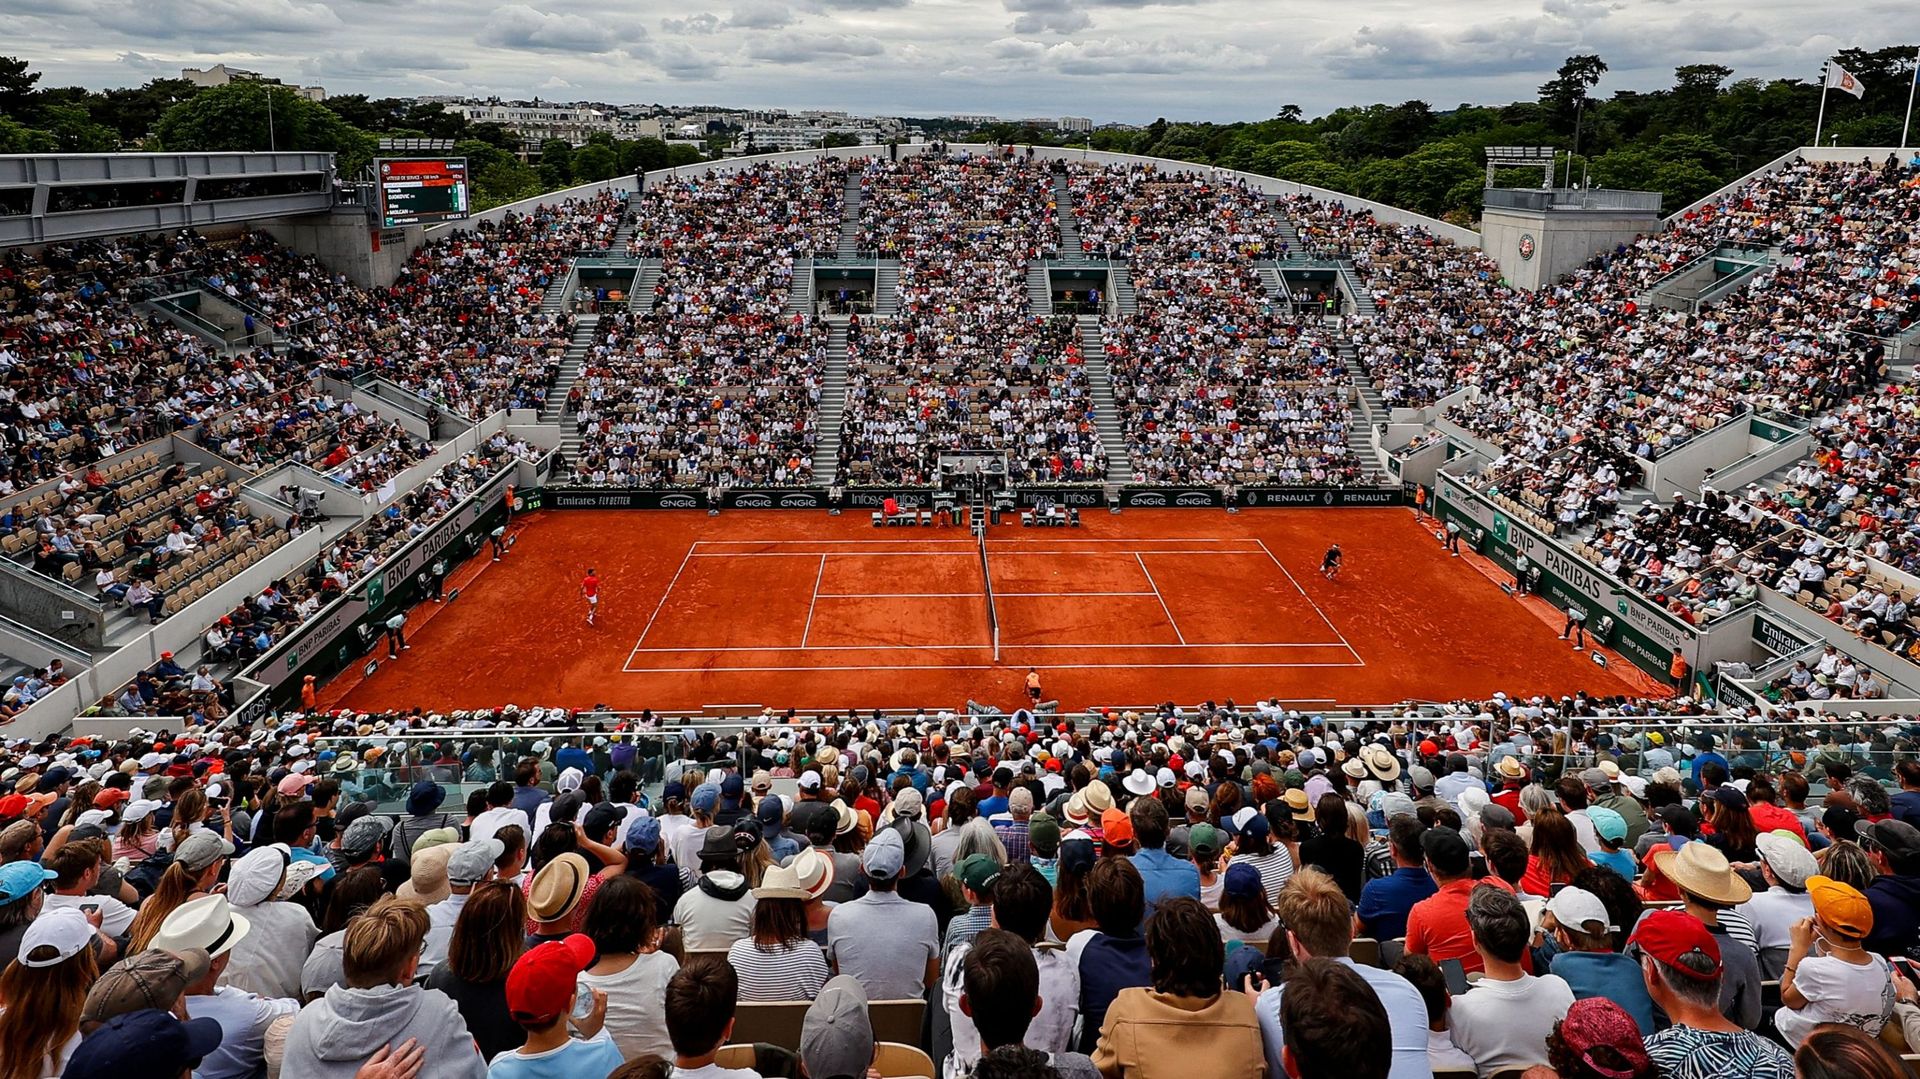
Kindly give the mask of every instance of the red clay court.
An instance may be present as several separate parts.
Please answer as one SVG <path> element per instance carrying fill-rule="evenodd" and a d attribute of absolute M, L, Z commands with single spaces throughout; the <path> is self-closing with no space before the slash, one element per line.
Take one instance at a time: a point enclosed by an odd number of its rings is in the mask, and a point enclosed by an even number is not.
<path fill-rule="evenodd" d="M 1135 509 L 1118 516 L 1088 512 L 1082 529 L 991 528 L 986 543 L 999 651 L 998 661 L 978 546 L 965 528 L 872 528 L 864 512 L 837 517 L 783 512 L 546 511 L 516 521 L 517 545 L 501 564 L 482 556 L 454 573 L 459 599 L 410 614 L 410 650 L 364 679 L 357 664 L 321 694 L 327 706 L 451 709 L 499 705 L 682 709 L 751 703 L 813 711 L 855 708 L 958 707 L 970 698 L 1011 710 L 1023 702 L 1026 667 L 1039 668 L 1046 695 L 1071 708 L 1270 697 L 1331 707 L 1512 692 L 1645 691 L 1556 639 L 1554 629 L 1463 559 L 1452 559 L 1406 509 L 1192 511 Z M 602 599 L 596 625 L 588 627 L 578 582 L 589 565 L 599 572 Z M 1317 571 L 1328 542 L 1341 543 L 1346 566 L 1332 582 Z"/>

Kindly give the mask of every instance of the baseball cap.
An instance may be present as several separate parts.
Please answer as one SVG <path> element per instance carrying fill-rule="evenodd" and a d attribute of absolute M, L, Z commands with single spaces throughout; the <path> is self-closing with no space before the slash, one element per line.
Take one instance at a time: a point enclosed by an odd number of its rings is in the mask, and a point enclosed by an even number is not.
<path fill-rule="evenodd" d="M 223 1041 L 223 1029 L 216 1018 L 199 1018 L 182 1021 L 168 1012 L 156 1009 L 145 1009 L 113 1017 L 79 1042 L 61 1074 L 69 1079 L 116 1079 L 129 1074 L 172 1075 L 198 1067 L 202 1060 L 217 1049 Z"/>
<path fill-rule="evenodd" d="M 874 1059 L 874 1039 L 865 991 L 858 979 L 851 975 L 842 974 L 829 979 L 804 1016 L 799 1049 L 805 1072 L 813 1076 L 864 1076 Z"/>
<path fill-rule="evenodd" d="M 1721 952 L 1718 944 L 1702 922 L 1688 914 L 1678 910 L 1658 909 L 1647 913 L 1633 931 L 1629 943 L 1657 960 L 1668 968 L 1697 981 L 1710 981 L 1719 977 L 1721 970 Z M 1704 975 L 1678 963 L 1679 958 L 1695 952 L 1702 953 L 1712 961 L 1713 971 Z"/>
<path fill-rule="evenodd" d="M 1218 829 L 1208 823 L 1202 822 L 1194 825 L 1189 829 L 1188 842 L 1189 847 L 1194 853 L 1205 854 L 1217 854 L 1224 848 L 1224 838 Z"/>
<path fill-rule="evenodd" d="M 1604 904 L 1595 893 L 1576 887 L 1565 887 L 1548 900 L 1545 907 L 1561 925 L 1576 932 L 1587 933 L 1613 932 L 1618 928 L 1613 924 Z M 1600 925 L 1600 929 L 1588 928 L 1594 924 Z"/>
<path fill-rule="evenodd" d="M 1470 867 L 1470 852 L 1464 839 L 1457 830 L 1441 826 L 1437 826 L 1427 830 L 1421 837 L 1423 853 L 1436 869 L 1449 876 L 1458 876 L 1466 873 Z"/>
<path fill-rule="evenodd" d="M 29 924 L 20 940 L 17 960 L 22 966 L 37 969 L 54 967 L 72 958 L 91 943 L 96 932 L 79 908 L 68 907 L 45 910 Z M 30 959 L 32 953 L 42 947 L 53 948 L 54 955 Z"/>
<path fill-rule="evenodd" d="M 711 783 L 702 783 L 694 789 L 690 799 L 690 805 L 692 809 L 709 814 L 717 807 L 721 792 L 719 786 Z"/>
<path fill-rule="evenodd" d="M 644 854 L 653 854 L 658 850 L 661 840 L 661 827 L 657 818 L 647 816 L 639 819 L 628 829 L 625 841 L 628 849 Z"/>
<path fill-rule="evenodd" d="M 624 810 L 607 801 L 594 804 L 585 814 L 581 824 L 587 835 L 597 841 L 607 830 L 616 826 L 624 820 Z"/>
<path fill-rule="evenodd" d="M 1029 839 L 1030 847 L 1043 858 L 1057 855 L 1061 838 L 1061 830 L 1058 821 L 1047 813 L 1037 813 L 1029 821 Z"/>
<path fill-rule="evenodd" d="M 88 992 L 80 1019 L 82 1023 L 103 1022 L 116 1016 L 147 1009 L 171 1010 L 183 991 L 207 973 L 212 960 L 205 950 L 187 947 L 178 951 L 150 948 L 128 957 L 101 973 Z"/>
<path fill-rule="evenodd" d="M 1880 850 L 1893 862 L 1900 865 L 1909 865 L 1920 860 L 1920 830 L 1904 821 L 1890 819 L 1878 822 L 1862 820 L 1856 823 L 1855 832 L 1863 843 Z"/>
<path fill-rule="evenodd" d="M 868 876 L 882 880 L 891 879 L 900 873 L 905 861 L 905 845 L 898 832 L 890 828 L 877 831 L 862 853 L 862 866 Z"/>
<path fill-rule="evenodd" d="M 0 905 L 4 905 L 29 896 L 40 889 L 45 882 L 55 879 L 57 873 L 44 869 L 39 863 L 29 860 L 21 860 L 0 865 Z"/>
<path fill-rule="evenodd" d="M 1623 816 L 1614 810 L 1599 806 L 1590 806 L 1587 811 L 1590 820 L 1600 838 L 1615 842 L 1623 842 L 1627 834 L 1627 825 Z"/>
<path fill-rule="evenodd" d="M 823 781 L 821 774 L 816 771 L 808 771 L 801 774 L 797 780 L 797 786 L 803 790 L 817 790 L 821 789 Z"/>
<path fill-rule="evenodd" d="M 1756 839 L 1756 846 L 1760 858 L 1776 878 L 1785 886 L 1796 889 L 1804 889 L 1808 880 L 1819 872 L 1818 863 L 1806 846 L 1791 832 L 1777 830 L 1760 834 Z"/>
<path fill-rule="evenodd" d="M 524 953 L 509 972 L 505 985 L 505 995 L 509 1010 L 515 1020 L 530 1024 L 543 1024 L 569 1010 L 573 1002 L 579 974 L 593 963 L 596 951 L 591 938 L 577 933 L 556 941 L 547 941 Z"/>
<path fill-rule="evenodd" d="M 1116 808 L 1110 808 L 1102 814 L 1100 822 L 1102 833 L 1107 844 L 1112 846 L 1130 843 L 1136 840 L 1130 816 L 1125 812 Z"/>
<path fill-rule="evenodd" d="M 505 852 L 505 844 L 495 838 L 490 837 L 462 843 L 448 856 L 446 870 L 449 884 L 471 885 L 486 879 L 494 868 L 495 863 Z"/>
<path fill-rule="evenodd" d="M 341 839 L 341 851 L 350 855 L 372 853 L 386 835 L 391 825 L 390 818 L 368 815 L 357 818 L 348 825 Z"/>
<path fill-rule="evenodd" d="M 279 782 L 277 789 L 280 794 L 287 797 L 298 797 L 304 795 L 308 787 L 316 781 L 316 777 L 306 773 L 291 773 Z"/>
<path fill-rule="evenodd" d="M 1863 938 L 1871 933 L 1874 922 L 1873 911 L 1866 897 L 1851 885 L 1822 875 L 1815 875 L 1807 879 L 1806 885 L 1816 916 L 1827 925 L 1850 937 Z"/>
<path fill-rule="evenodd" d="M 1228 867 L 1223 883 L 1223 894 L 1235 896 L 1251 896 L 1263 888 L 1259 872 L 1254 866 L 1246 862 L 1235 862 Z"/>
<path fill-rule="evenodd" d="M 1207 792 L 1203 786 L 1196 785 L 1189 788 L 1185 797 L 1185 804 L 1188 809 L 1207 809 L 1211 803 Z"/>
<path fill-rule="evenodd" d="M 984 854 L 972 854 L 963 859 L 955 868 L 954 875 L 965 887 L 977 893 L 982 893 L 995 882 L 1003 869 L 991 856 Z"/>

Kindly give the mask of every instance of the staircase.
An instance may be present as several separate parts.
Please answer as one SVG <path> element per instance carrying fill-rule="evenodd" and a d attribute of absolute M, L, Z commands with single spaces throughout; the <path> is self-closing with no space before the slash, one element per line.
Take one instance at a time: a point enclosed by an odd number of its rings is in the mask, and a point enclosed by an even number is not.
<path fill-rule="evenodd" d="M 1066 261 L 1081 261 L 1085 258 L 1066 173 L 1058 172 L 1054 174 L 1054 192 L 1058 233 L 1059 258 Z"/>
<path fill-rule="evenodd" d="M 1132 472 L 1125 434 L 1122 426 L 1110 369 L 1105 357 L 1099 318 L 1083 314 L 1076 319 L 1080 337 L 1081 351 L 1086 371 L 1095 427 L 1108 456 L 1106 483 L 1117 484 L 1132 482 Z"/>
<path fill-rule="evenodd" d="M 1388 422 L 1389 411 L 1381 395 L 1359 361 L 1356 350 L 1343 339 L 1338 346 L 1338 352 L 1357 392 L 1358 397 L 1368 418 L 1374 422 Z"/>
<path fill-rule="evenodd" d="M 1121 263 L 1113 263 L 1109 269 L 1109 279 L 1116 308 L 1121 315 L 1133 315 L 1137 309 L 1136 298 L 1131 280 L 1129 267 Z"/>
<path fill-rule="evenodd" d="M 897 260 L 883 260 L 876 263 L 875 278 L 874 311 L 877 316 L 890 316 L 898 310 L 899 302 L 898 286 L 900 273 Z"/>
<path fill-rule="evenodd" d="M 1338 272 L 1343 288 L 1351 304 L 1350 315 L 1357 318 L 1370 319 L 1376 318 L 1378 314 L 1378 307 L 1350 260 L 1341 259 L 1338 263 Z"/>
<path fill-rule="evenodd" d="M 610 243 L 610 253 L 614 258 L 626 258 L 628 244 L 637 231 L 637 220 L 630 214 L 626 214 Z"/>
<path fill-rule="evenodd" d="M 558 424 L 562 429 L 561 462 L 572 462 L 582 440 L 575 430 L 575 424 L 565 416 L 564 409 L 568 392 L 580 374 L 590 346 L 594 338 L 599 316 L 595 314 L 583 314 L 576 319 L 573 333 L 562 359 L 559 373 L 540 413 L 540 422 L 544 424 Z"/>
<path fill-rule="evenodd" d="M 1291 221 L 1284 214 L 1276 211 L 1275 237 L 1278 243 L 1284 246 L 1284 250 L 1276 253 L 1276 257 L 1283 259 L 1304 259 L 1312 257 L 1303 239 L 1298 233 Z"/>
<path fill-rule="evenodd" d="M 1044 263 L 1037 262 L 1030 264 L 1027 277 L 1027 284 L 1031 311 L 1035 316 L 1044 317 L 1052 315 L 1052 302 L 1049 271 Z"/>
<path fill-rule="evenodd" d="M 1293 306 L 1293 298 L 1280 271 L 1277 263 L 1270 261 L 1261 261 L 1256 263 L 1256 270 L 1269 299 L 1284 305 L 1290 310 Z"/>
<path fill-rule="evenodd" d="M 863 194 L 861 188 L 860 175 L 857 171 L 849 175 L 843 196 L 841 225 L 836 250 L 836 258 L 840 260 L 851 260 L 859 257 L 860 212 L 863 202 Z"/>
<path fill-rule="evenodd" d="M 818 485 L 832 484 L 837 470 L 841 428 L 846 403 L 848 372 L 848 319 L 835 315 L 829 319 L 830 327 L 816 420 L 816 444 L 813 457 L 813 482 Z"/>
<path fill-rule="evenodd" d="M 814 305 L 814 283 L 813 262 L 812 258 L 795 258 L 787 301 L 785 308 L 786 313 L 811 316 Z"/>
<path fill-rule="evenodd" d="M 662 274 L 662 265 L 659 259 L 647 259 L 642 261 L 629 294 L 629 309 L 636 313 L 651 312 L 657 300 L 655 291 Z"/>
<path fill-rule="evenodd" d="M 574 278 L 574 271 L 570 262 L 565 272 L 554 277 L 543 295 L 539 311 L 544 314 L 561 312 L 565 310 L 568 296 L 571 291 Z"/>

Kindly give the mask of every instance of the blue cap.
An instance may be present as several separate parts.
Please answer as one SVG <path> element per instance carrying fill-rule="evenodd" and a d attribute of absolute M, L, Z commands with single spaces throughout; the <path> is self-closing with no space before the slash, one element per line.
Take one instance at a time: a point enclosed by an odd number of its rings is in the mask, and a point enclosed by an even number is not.
<path fill-rule="evenodd" d="M 409 791 L 407 802 L 407 812 L 411 815 L 422 815 L 433 812 L 444 802 L 446 791 L 442 786 L 430 780 L 420 780 L 413 784 Z"/>
<path fill-rule="evenodd" d="M 196 1067 L 222 1044 L 223 1030 L 219 1022 L 209 1017 L 182 1021 L 159 1009 L 146 1009 L 114 1016 L 82 1040 L 70 1057 L 62 1074 L 67 1079 L 117 1079 L 128 1074 L 173 1075 Z"/>
<path fill-rule="evenodd" d="M 629 828 L 626 835 L 626 847 L 630 850 L 645 854 L 653 854 L 658 850 L 661 839 L 661 829 L 659 819 L 649 816 L 638 819 Z"/>
<path fill-rule="evenodd" d="M 0 865 L 0 903 L 9 903 L 29 896 L 46 882 L 55 878 L 57 873 L 43 868 L 38 862 L 21 860 Z"/>
<path fill-rule="evenodd" d="M 1229 865 L 1223 884 L 1223 894 L 1234 896 L 1250 896 L 1262 890 L 1263 885 L 1259 871 L 1248 862 L 1237 862 Z"/>
<path fill-rule="evenodd" d="M 663 792 L 663 799 L 676 799 L 685 798 L 687 794 L 684 784 L 678 781 L 674 781 L 665 785 Z"/>
<path fill-rule="evenodd" d="M 710 783 L 701 783 L 692 793 L 690 803 L 692 809 L 702 812 L 710 813 L 717 807 L 721 794 L 720 786 Z"/>
<path fill-rule="evenodd" d="M 779 832 L 785 816 L 783 801 L 777 796 L 769 796 L 761 801 L 756 810 L 757 819 L 767 834 L 775 834 Z"/>
<path fill-rule="evenodd" d="M 742 778 L 737 772 L 731 772 L 726 774 L 722 780 L 720 788 L 722 794 L 729 799 L 736 799 L 740 797 L 743 791 L 744 785 Z"/>

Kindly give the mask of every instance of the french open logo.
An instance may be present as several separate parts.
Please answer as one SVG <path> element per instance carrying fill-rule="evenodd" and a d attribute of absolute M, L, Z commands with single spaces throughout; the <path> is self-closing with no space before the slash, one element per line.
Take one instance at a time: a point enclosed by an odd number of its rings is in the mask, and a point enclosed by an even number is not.
<path fill-rule="evenodd" d="M 761 495 L 748 495 L 737 498 L 735 504 L 737 508 L 770 508 L 774 505 L 770 496 Z"/>
<path fill-rule="evenodd" d="M 670 496 L 660 499 L 659 506 L 664 509 L 690 509 L 697 508 L 696 500 L 689 496 Z"/>
<path fill-rule="evenodd" d="M 1536 249 L 1536 240 L 1531 234 L 1524 234 L 1520 237 L 1518 253 L 1523 260 L 1529 260 L 1534 256 Z"/>
<path fill-rule="evenodd" d="M 1129 505 L 1136 506 L 1164 506 L 1168 504 L 1165 496 L 1157 493 L 1141 493 L 1130 496 Z"/>

